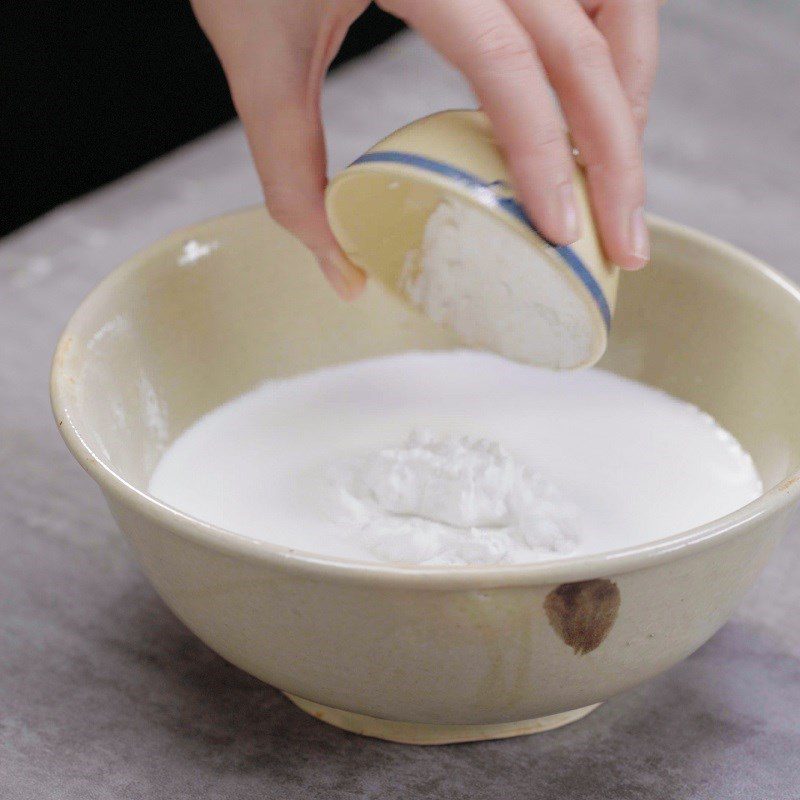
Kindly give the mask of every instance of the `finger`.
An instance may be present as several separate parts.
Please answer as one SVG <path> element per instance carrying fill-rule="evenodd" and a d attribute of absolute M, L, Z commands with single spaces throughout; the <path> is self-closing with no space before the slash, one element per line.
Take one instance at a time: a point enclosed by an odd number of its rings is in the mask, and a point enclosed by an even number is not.
<path fill-rule="evenodd" d="M 326 167 L 322 126 L 317 112 L 296 102 L 271 108 L 246 100 L 237 104 L 264 192 L 265 201 L 273 219 L 300 239 L 315 255 L 323 272 L 337 293 L 344 299 L 352 299 L 360 293 L 364 283 L 364 275 L 342 252 L 328 224 L 324 203 Z"/>
<path fill-rule="evenodd" d="M 499 0 L 421 0 L 397 2 L 387 0 L 382 5 L 418 31 L 449 61 L 467 77 L 492 124 L 498 143 L 504 151 L 523 205 L 544 237 L 555 243 L 566 244 L 578 239 L 579 225 L 572 181 L 574 167 L 560 116 L 549 90 L 543 68 L 530 38 L 506 5 Z"/>
<path fill-rule="evenodd" d="M 594 15 L 594 22 L 608 42 L 615 67 L 624 91 L 629 101 L 640 136 L 643 132 L 647 121 L 649 99 L 656 72 L 658 57 L 658 0 L 602 0 Z"/>
<path fill-rule="evenodd" d="M 324 205 L 324 194 L 326 183 L 326 158 L 324 136 L 319 107 L 319 89 L 325 65 L 323 53 L 318 66 L 298 57 L 296 53 L 280 52 L 286 49 L 282 42 L 266 40 L 248 33 L 246 26 L 242 26 L 240 37 L 220 46 L 220 36 L 215 41 L 239 116 L 243 124 L 263 190 L 266 204 L 273 219 L 301 240 L 315 255 L 324 274 L 335 290 L 344 299 L 352 299 L 360 293 L 365 282 L 364 273 L 348 259 L 338 244 L 329 226 Z M 310 85 L 314 75 L 318 76 L 315 83 Z M 249 36 L 250 44 L 242 44 Z"/>
<path fill-rule="evenodd" d="M 625 268 L 636 269 L 644 265 L 649 258 L 649 244 L 643 213 L 645 188 L 639 138 L 629 104 L 615 70 L 607 42 L 575 0 L 509 0 L 509 4 L 536 42 L 550 81 L 557 93 L 573 139 L 579 150 L 586 169 L 593 209 L 607 255 L 615 263 Z"/>

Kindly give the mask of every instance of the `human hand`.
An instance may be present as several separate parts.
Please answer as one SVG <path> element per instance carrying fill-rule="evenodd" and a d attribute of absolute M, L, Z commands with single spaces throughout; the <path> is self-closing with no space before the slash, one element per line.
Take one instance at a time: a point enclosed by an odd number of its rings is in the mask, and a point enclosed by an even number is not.
<path fill-rule="evenodd" d="M 657 60 L 657 0 L 383 0 L 378 4 L 416 30 L 468 78 L 505 154 L 521 200 L 540 232 L 553 243 L 568 244 L 578 239 L 578 218 L 572 190 L 572 150 L 557 107 L 559 103 L 587 176 L 594 213 L 606 253 L 613 262 L 631 270 L 643 266 L 649 258 L 649 242 L 643 214 L 645 188 L 640 144 Z M 364 284 L 364 274 L 347 259 L 334 238 L 325 213 L 326 158 L 319 102 L 323 79 L 351 24 L 369 5 L 365 0 L 193 0 L 194 11 L 222 62 L 239 116 L 243 122 L 271 216 L 309 246 L 333 287 L 342 298 L 355 298 Z"/>

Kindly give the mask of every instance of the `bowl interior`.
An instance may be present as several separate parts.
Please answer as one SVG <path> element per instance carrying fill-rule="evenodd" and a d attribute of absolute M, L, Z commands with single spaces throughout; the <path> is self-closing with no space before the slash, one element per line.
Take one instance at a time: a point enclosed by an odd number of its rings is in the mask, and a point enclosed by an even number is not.
<path fill-rule="evenodd" d="M 73 318 L 56 354 L 54 377 L 56 416 L 63 416 L 95 455 L 134 487 L 144 490 L 160 454 L 176 436 L 203 414 L 269 378 L 289 375 L 332 364 L 405 350 L 453 347 L 457 342 L 374 281 L 357 303 L 342 304 L 325 284 L 309 253 L 257 208 L 207 222 L 166 238 L 118 269 L 90 295 Z M 767 489 L 788 477 L 800 461 L 800 427 L 796 405 L 800 392 L 800 297 L 794 289 L 748 256 L 708 238 L 663 222 L 653 223 L 653 264 L 639 273 L 622 275 L 609 350 L 599 366 L 654 385 L 711 413 L 751 451 Z"/>

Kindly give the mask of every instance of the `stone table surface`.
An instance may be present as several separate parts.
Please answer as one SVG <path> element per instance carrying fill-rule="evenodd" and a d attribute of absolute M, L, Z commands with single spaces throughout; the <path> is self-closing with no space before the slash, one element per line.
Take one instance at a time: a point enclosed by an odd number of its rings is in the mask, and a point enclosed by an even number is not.
<path fill-rule="evenodd" d="M 49 361 L 58 333 L 83 295 L 124 257 L 177 226 L 260 200 L 240 126 L 232 124 L 90 196 L 69 204 L 0 242 L 0 798 L 25 800 L 115 798 L 412 798 L 733 798 L 800 799 L 800 542 L 798 518 L 764 574 L 725 628 L 688 660 L 644 686 L 610 701 L 584 721 L 552 733 L 504 741 L 426 749 L 365 740 L 325 726 L 291 706 L 277 692 L 229 665 L 193 637 L 162 604 L 138 569 L 95 488 L 66 452 L 50 419 L 47 395 Z M 794 0 L 673 0 L 664 7 L 662 64 L 647 138 L 651 209 L 731 240 L 800 280 L 797 250 L 800 231 L 800 11 Z M 413 36 L 406 35 L 332 77 L 325 100 L 332 168 L 338 169 L 381 135 L 424 112 L 472 103 L 464 83 Z"/>

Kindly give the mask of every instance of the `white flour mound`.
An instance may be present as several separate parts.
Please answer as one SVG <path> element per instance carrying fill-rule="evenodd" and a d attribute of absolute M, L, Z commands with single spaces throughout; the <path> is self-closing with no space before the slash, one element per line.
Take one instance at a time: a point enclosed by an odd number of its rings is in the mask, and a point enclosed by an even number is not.
<path fill-rule="evenodd" d="M 759 496 L 763 486 L 752 459 L 735 438 L 700 409 L 650 387 L 597 369 L 558 374 L 473 350 L 406 352 L 334 366 L 271 381 L 201 417 L 166 448 L 148 484 L 151 494 L 182 512 L 247 538 L 326 557 L 417 565 L 527 563 L 610 552 L 663 538 L 728 514 Z"/>
<path fill-rule="evenodd" d="M 401 284 L 409 299 L 431 319 L 454 330 L 465 344 L 486 348 L 517 360 L 554 368 L 567 369 L 586 362 L 593 352 L 594 330 L 589 308 L 567 277 L 520 235 L 485 211 L 457 199 L 448 198 L 436 208 L 427 221 L 421 249 L 408 254 Z"/>
<path fill-rule="evenodd" d="M 330 475 L 345 521 L 350 522 L 360 544 L 380 559 L 415 563 L 462 564 L 491 564 L 518 560 L 522 554 L 534 559 L 537 553 L 554 555 L 570 553 L 577 540 L 577 511 L 574 505 L 564 500 L 554 485 L 518 462 L 497 442 L 463 436 L 439 435 L 424 429 L 413 432 L 402 446 L 385 449 L 351 462 Z"/>

